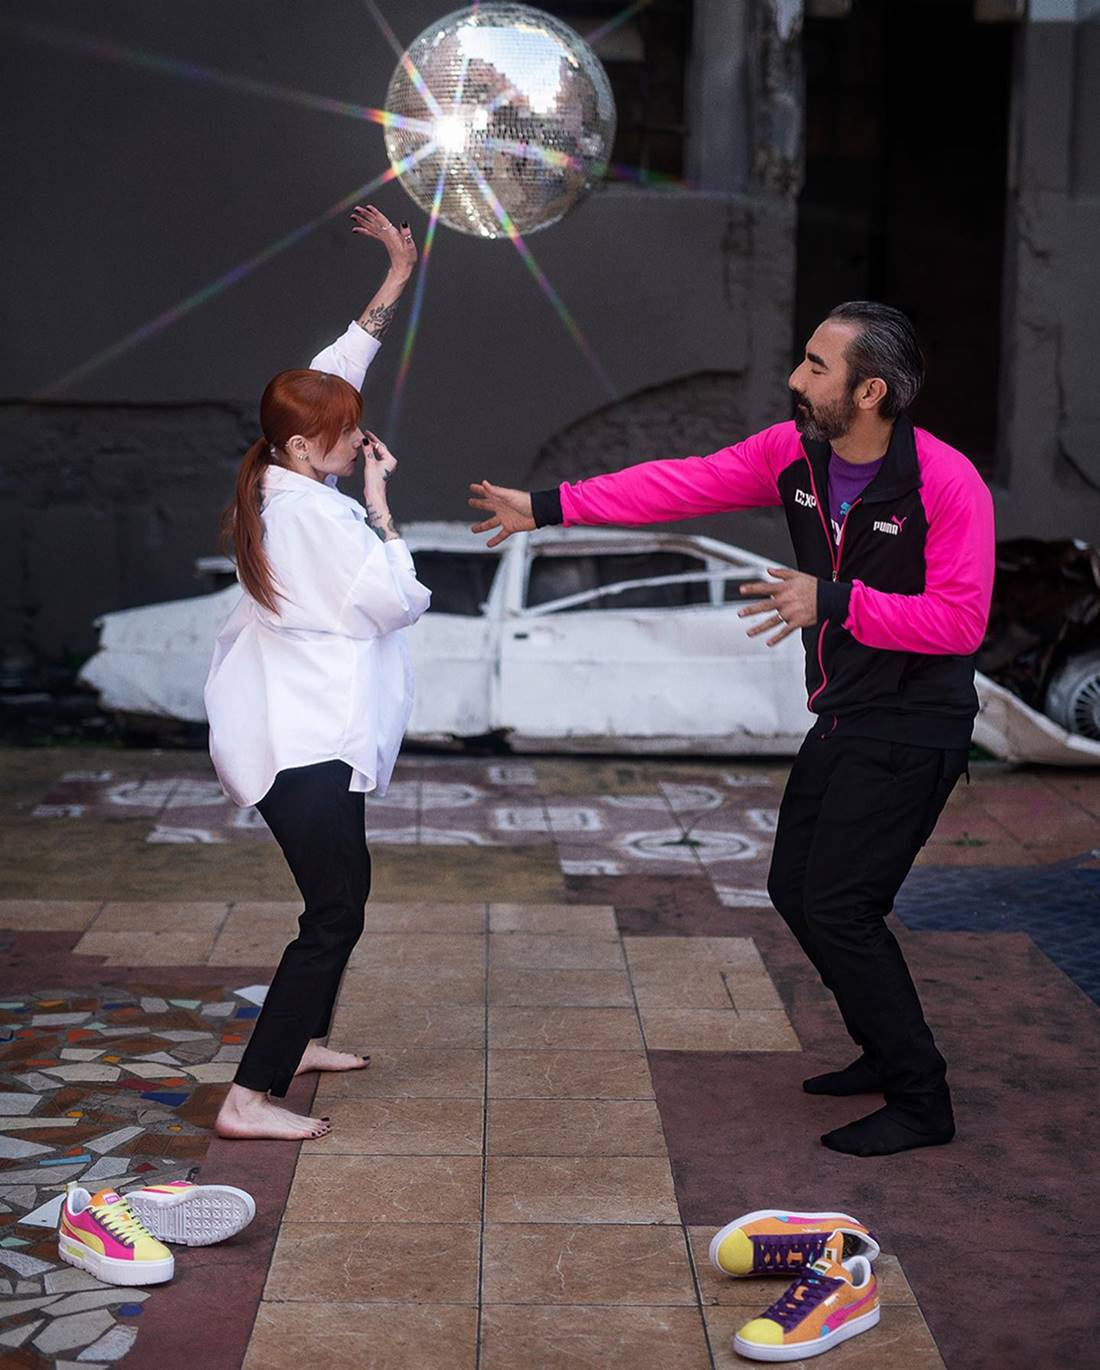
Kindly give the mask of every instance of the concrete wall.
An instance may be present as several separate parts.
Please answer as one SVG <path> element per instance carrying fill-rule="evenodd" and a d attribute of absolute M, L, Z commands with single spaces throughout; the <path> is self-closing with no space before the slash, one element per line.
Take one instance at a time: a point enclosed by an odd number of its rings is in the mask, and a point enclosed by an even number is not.
<path fill-rule="evenodd" d="M 1067 22 L 1068 0 L 1037 0 L 1019 37 L 1012 154 L 1010 158 L 1006 266 L 1006 325 L 1002 388 L 1002 453 L 998 465 L 998 511 L 1001 536 L 1077 537 L 1100 544 L 1100 387 L 1097 358 L 1100 342 L 1100 20 L 1091 5 L 1094 16 L 1080 23 Z"/>
<path fill-rule="evenodd" d="M 173 73 L 164 57 L 336 99 L 380 106 L 396 59 L 359 0 L 307 7 L 264 0 L 193 0 L 186 5 L 8 0 L 1 22 L 35 26 L 4 33 L 15 185 L 0 219 L 0 250 L 20 289 L 10 305 L 0 396 L 24 402 L 160 317 L 174 320 L 52 394 L 50 408 L 10 403 L 3 412 L 0 471 L 5 493 L 4 640 L 53 657 L 92 648 L 91 618 L 103 610 L 193 591 L 192 560 L 215 549 L 217 513 L 230 495 L 233 462 L 252 436 L 254 405 L 272 373 L 305 362 L 361 309 L 382 274 L 383 252 L 352 235 L 342 214 L 208 298 L 204 288 L 387 167 L 381 129 L 372 124 Z M 798 131 L 775 116 L 774 61 L 791 61 L 791 23 L 765 0 L 754 10 L 755 37 L 729 69 L 729 52 L 715 41 L 737 136 L 717 153 L 691 152 L 704 177 L 713 166 L 717 194 L 611 186 L 600 189 L 564 222 L 529 239 L 532 249 L 612 378 L 612 392 L 601 383 L 508 242 L 486 242 L 441 230 L 433 253 L 413 365 L 396 424 L 386 422 L 408 308 L 407 302 L 364 386 L 366 422 L 386 436 L 402 461 L 393 500 L 399 518 L 465 518 L 466 483 L 479 476 L 518 483 L 553 437 L 611 403 L 701 372 L 729 374 L 745 424 L 755 428 L 787 413 Z M 384 7 L 405 41 L 454 6 L 453 0 L 404 0 Z M 393 219 L 409 218 L 423 240 L 425 217 L 395 184 L 372 197 Z M 701 72 L 725 1 L 703 0 L 694 65 Z M 659 438 L 669 455 L 683 452 L 674 414 Z M 89 52 L 62 34 L 131 49 Z M 758 125 L 744 125 L 752 90 Z"/>

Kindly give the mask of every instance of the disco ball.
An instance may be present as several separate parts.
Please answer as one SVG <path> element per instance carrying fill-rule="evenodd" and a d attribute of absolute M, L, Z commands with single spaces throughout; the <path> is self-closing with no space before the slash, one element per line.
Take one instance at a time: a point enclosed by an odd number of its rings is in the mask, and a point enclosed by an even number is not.
<path fill-rule="evenodd" d="M 414 41 L 393 74 L 384 107 L 393 118 L 384 129 L 388 155 L 409 195 L 429 213 L 439 192 L 439 218 L 457 231 L 489 238 L 505 237 L 509 221 L 521 233 L 530 233 L 560 220 L 605 172 L 615 130 L 615 105 L 607 74 L 589 45 L 564 23 L 532 7 L 514 3 L 486 3 L 448 15 L 428 28 Z"/>

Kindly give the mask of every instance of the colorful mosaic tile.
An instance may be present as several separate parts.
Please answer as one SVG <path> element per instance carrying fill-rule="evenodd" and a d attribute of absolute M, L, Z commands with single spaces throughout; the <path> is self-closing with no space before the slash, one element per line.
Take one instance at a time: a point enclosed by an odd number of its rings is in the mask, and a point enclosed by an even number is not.
<path fill-rule="evenodd" d="M 118 1319 L 138 1319 L 150 1294 L 145 1290 L 107 1285 L 58 1261 L 55 1230 L 66 1186 L 73 1182 L 93 1190 L 107 1183 L 119 1189 L 189 1176 L 209 1143 L 210 1100 L 195 1098 L 202 1085 L 231 1079 L 236 1066 L 227 1058 L 218 1021 L 221 1009 L 250 1021 L 267 987 L 255 985 L 239 991 L 220 988 L 201 998 L 167 999 L 160 994 L 107 987 L 43 993 L 8 1005 L 16 1030 L 10 1046 L 0 1046 L 0 1127 L 18 1128 L 20 1136 L 0 1129 L 0 1273 L 0 1349 L 35 1352 L 34 1365 L 115 1363 L 132 1350 L 139 1328 Z M 67 1047 L 74 1027 L 97 1046 Z M 21 1069 L 33 1060 L 41 1071 Z"/>

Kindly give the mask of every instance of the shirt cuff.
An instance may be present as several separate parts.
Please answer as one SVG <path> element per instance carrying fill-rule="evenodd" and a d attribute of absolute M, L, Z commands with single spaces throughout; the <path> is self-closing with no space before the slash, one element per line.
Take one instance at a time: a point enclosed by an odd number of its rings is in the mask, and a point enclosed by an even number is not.
<path fill-rule="evenodd" d="M 560 492 L 560 486 L 550 490 L 536 491 L 531 493 L 532 513 L 536 528 L 563 524 L 563 517 Z"/>
<path fill-rule="evenodd" d="M 357 320 L 353 320 L 339 341 L 347 344 L 351 356 L 367 366 L 380 349 L 381 345 L 380 340 L 369 333 Z"/>
<path fill-rule="evenodd" d="M 407 570 L 414 570 L 413 558 L 407 544 L 403 538 L 390 539 L 383 542 L 384 551 L 391 561 L 394 561 Z"/>
<path fill-rule="evenodd" d="M 853 587 L 852 583 L 819 579 L 817 583 L 816 608 L 818 625 L 827 619 L 843 626 L 849 614 L 849 602 Z"/>

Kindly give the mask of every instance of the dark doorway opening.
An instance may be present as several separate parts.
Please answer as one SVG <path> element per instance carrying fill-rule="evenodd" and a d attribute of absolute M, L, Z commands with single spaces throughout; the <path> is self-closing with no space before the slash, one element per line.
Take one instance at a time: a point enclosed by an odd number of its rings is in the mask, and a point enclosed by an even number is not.
<path fill-rule="evenodd" d="M 796 352 L 831 306 L 851 298 L 877 298 L 905 310 L 917 326 L 928 360 L 928 379 L 913 411 L 915 420 L 967 454 L 987 475 L 993 472 L 996 444 L 1010 96 L 1015 26 L 975 22 L 973 0 L 857 0 L 845 19 L 807 18 L 804 25 L 806 177 L 799 207 L 796 312 Z"/>

